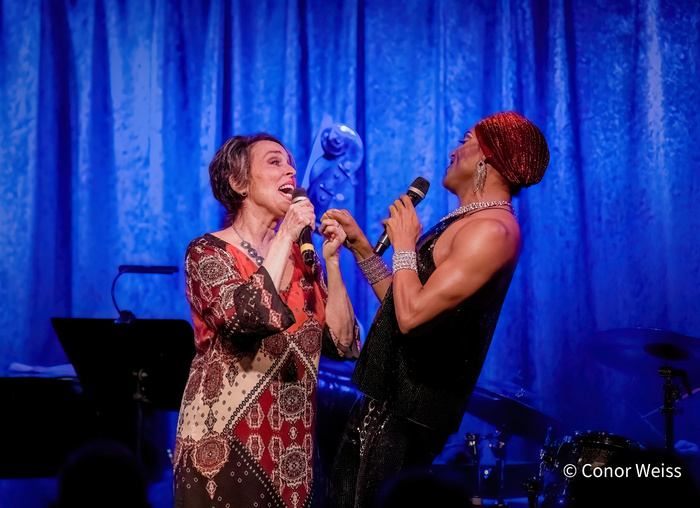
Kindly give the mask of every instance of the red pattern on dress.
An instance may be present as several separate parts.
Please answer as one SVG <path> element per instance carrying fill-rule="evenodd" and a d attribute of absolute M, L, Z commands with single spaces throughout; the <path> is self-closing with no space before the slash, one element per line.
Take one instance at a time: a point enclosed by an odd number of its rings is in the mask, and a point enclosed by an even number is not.
<path fill-rule="evenodd" d="M 197 355 L 193 361 L 179 416 L 174 462 L 176 470 L 190 464 L 207 479 L 206 492 L 212 501 L 218 498 L 216 476 L 225 466 L 238 481 L 254 481 L 266 485 L 274 485 L 277 503 L 296 508 L 308 505 L 313 481 L 313 443 L 316 417 L 317 373 L 323 340 L 333 340 L 331 334 L 324 334 L 327 291 L 318 261 L 312 268 L 304 265 L 297 246 L 293 250 L 294 271 L 288 288 L 277 293 L 265 269 L 260 269 L 239 249 L 208 234 L 191 242 L 186 259 L 188 298 L 192 307 Z M 256 461 L 254 475 L 247 460 Z M 359 350 L 359 331 L 356 326 L 356 341 Z M 249 350 L 244 344 L 256 344 Z"/>

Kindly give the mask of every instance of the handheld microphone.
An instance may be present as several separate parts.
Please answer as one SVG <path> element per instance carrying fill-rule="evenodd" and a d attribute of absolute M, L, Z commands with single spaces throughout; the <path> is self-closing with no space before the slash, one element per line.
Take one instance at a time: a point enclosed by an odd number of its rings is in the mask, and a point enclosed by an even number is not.
<path fill-rule="evenodd" d="M 430 184 L 425 178 L 417 177 L 409 187 L 406 193 L 409 196 L 414 207 L 424 199 L 428 191 Z M 385 231 L 379 239 L 374 249 L 374 253 L 379 256 L 380 256 L 384 253 L 391 243 L 386 231 Z"/>
<path fill-rule="evenodd" d="M 311 239 L 312 231 L 311 226 L 305 226 L 302 230 L 297 241 L 301 251 L 304 262 L 307 266 L 311 266 L 314 264 L 315 250 Z M 307 191 L 301 187 L 296 187 L 292 193 L 292 204 L 305 200 L 308 200 Z"/>

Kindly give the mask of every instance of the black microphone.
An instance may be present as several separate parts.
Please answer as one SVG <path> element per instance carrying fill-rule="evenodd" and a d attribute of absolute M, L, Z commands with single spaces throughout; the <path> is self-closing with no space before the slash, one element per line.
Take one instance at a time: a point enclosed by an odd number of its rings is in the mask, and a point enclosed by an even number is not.
<path fill-rule="evenodd" d="M 406 193 L 409 196 L 414 207 L 420 203 L 425 197 L 428 191 L 430 184 L 425 178 L 417 177 L 409 187 Z M 379 239 L 374 249 L 374 253 L 380 256 L 384 253 L 391 243 L 386 231 L 385 231 Z"/>
<path fill-rule="evenodd" d="M 297 241 L 299 245 L 305 265 L 312 266 L 314 263 L 314 254 L 315 250 L 311 238 L 312 234 L 312 230 L 310 226 L 305 226 L 302 230 Z M 292 193 L 292 204 L 308 199 L 306 190 L 301 187 L 296 187 Z"/>

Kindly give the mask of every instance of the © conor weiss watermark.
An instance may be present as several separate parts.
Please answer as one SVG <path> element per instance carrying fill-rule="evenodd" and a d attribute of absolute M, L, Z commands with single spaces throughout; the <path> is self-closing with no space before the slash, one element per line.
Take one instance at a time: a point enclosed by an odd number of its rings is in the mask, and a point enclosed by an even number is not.
<path fill-rule="evenodd" d="M 573 478 L 577 476 L 588 478 L 645 478 L 649 479 L 658 478 L 682 478 L 682 468 L 679 466 L 665 466 L 663 462 L 659 465 L 648 464 L 636 464 L 632 466 L 597 466 L 590 464 L 577 465 L 575 464 L 566 464 L 562 469 L 563 474 L 568 478 Z"/>

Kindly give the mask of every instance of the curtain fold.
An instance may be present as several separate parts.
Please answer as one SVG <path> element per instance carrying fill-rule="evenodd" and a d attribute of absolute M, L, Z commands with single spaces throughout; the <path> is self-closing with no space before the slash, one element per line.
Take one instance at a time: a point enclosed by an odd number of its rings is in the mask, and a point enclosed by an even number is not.
<path fill-rule="evenodd" d="M 293 151 L 302 177 L 324 114 L 357 130 L 363 138 L 366 159 L 357 174 L 358 185 L 345 188 L 345 203 L 373 242 L 380 235 L 388 207 L 418 175 L 430 180 L 432 189 L 417 211 L 426 229 L 458 204 L 440 185 L 451 148 L 478 119 L 497 110 L 517 109 L 536 123 L 548 139 L 552 160 L 542 183 L 521 193 L 514 202 L 524 233 L 524 249 L 481 380 L 493 384 L 516 383 L 535 395 L 531 404 L 577 429 L 592 426 L 635 435 L 640 422 L 633 412 L 646 413 L 662 400 L 655 373 L 638 372 L 633 376 L 589 358 L 587 345 L 596 331 L 628 327 L 658 328 L 700 337 L 700 314 L 696 311 L 700 282 L 699 127 L 697 105 L 699 96 L 700 10 L 697 1 L 510 0 L 377 2 L 361 0 L 236 0 L 123 2 L 116 0 L 4 0 L 0 5 L 0 287 L 1 369 L 15 361 L 33 364 L 64 363 L 65 357 L 49 323 L 52 316 L 117 317 L 108 291 L 120 264 L 177 265 L 182 270 L 174 276 L 127 275 L 118 281 L 116 297 L 120 306 L 143 318 L 189 318 L 181 263 L 188 243 L 194 237 L 220 228 L 223 214 L 208 185 L 208 164 L 216 150 L 230 135 L 266 131 L 282 139 Z M 366 332 L 378 305 L 347 254 L 342 264 L 353 302 Z M 449 354 L 436 337 L 426 344 L 426 358 Z M 610 344 L 611 363 L 618 353 Z"/>

